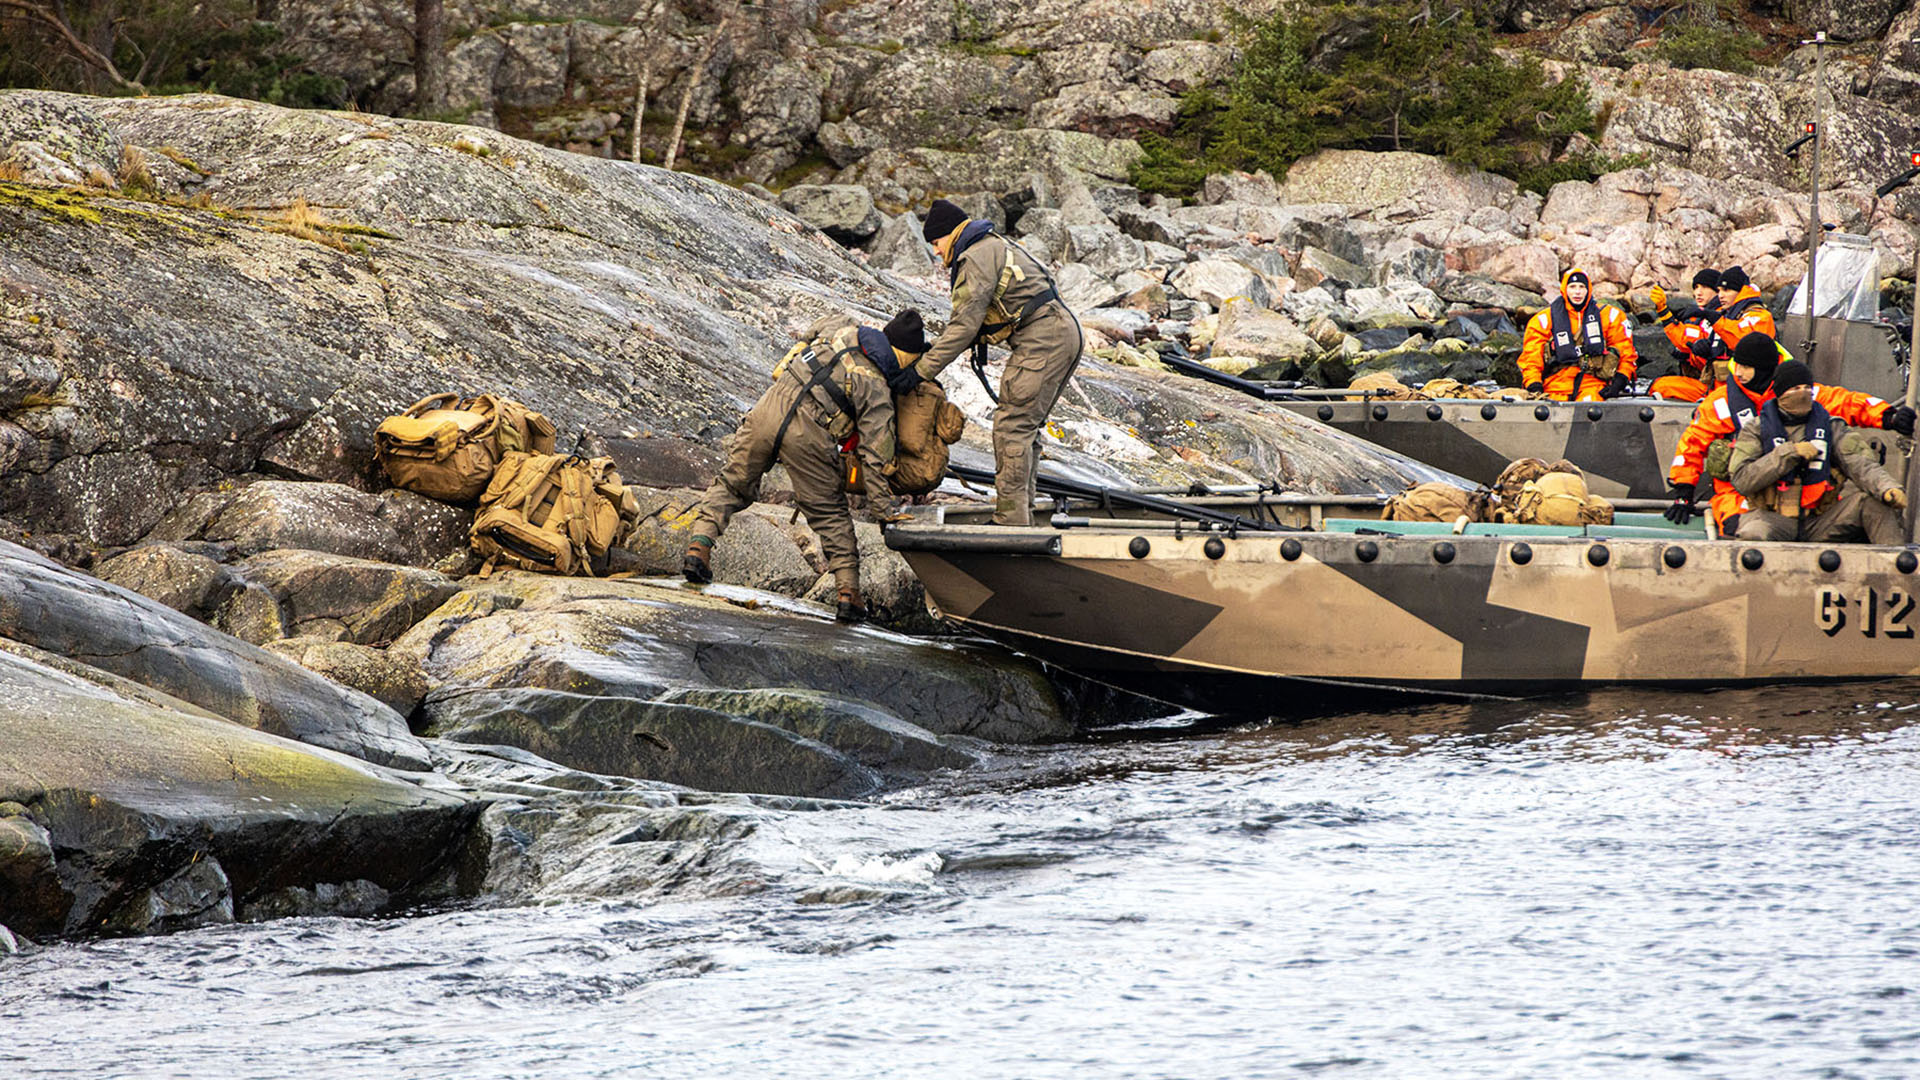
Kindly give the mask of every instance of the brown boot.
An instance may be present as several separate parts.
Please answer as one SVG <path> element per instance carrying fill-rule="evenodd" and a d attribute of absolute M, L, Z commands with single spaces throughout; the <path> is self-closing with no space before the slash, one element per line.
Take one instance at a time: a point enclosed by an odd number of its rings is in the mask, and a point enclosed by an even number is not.
<path fill-rule="evenodd" d="M 865 621 L 869 616 L 869 611 L 857 587 L 842 586 L 837 589 L 836 619 L 841 622 L 856 623 Z"/>
<path fill-rule="evenodd" d="M 711 564 L 711 555 L 714 544 L 713 540 L 704 536 L 695 536 L 689 545 L 683 558 L 683 574 L 687 581 L 697 584 L 709 584 L 713 579 Z"/>

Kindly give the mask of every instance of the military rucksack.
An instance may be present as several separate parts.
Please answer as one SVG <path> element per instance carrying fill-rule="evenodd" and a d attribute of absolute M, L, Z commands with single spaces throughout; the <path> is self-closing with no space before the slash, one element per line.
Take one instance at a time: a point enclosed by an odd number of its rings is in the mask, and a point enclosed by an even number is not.
<path fill-rule="evenodd" d="M 455 504 L 471 504 L 486 488 L 503 456 L 509 452 L 552 453 L 554 445 L 555 426 L 542 415 L 513 400 L 485 394 L 462 401 L 456 393 L 444 393 L 424 398 L 397 415 L 387 417 L 374 433 L 375 454 L 394 486 Z"/>
<path fill-rule="evenodd" d="M 1469 523 L 1482 520 L 1486 506 L 1486 492 L 1472 491 L 1442 482 L 1426 482 L 1390 498 L 1383 513 L 1383 518 L 1396 521 L 1443 522 L 1458 525 L 1464 520 Z"/>
<path fill-rule="evenodd" d="M 1522 524 L 1566 526 L 1582 526 L 1594 524 L 1611 524 L 1615 510 L 1608 501 L 1589 492 L 1583 477 L 1578 471 L 1551 471 L 1526 482 L 1516 499 L 1513 510 L 1513 520 Z"/>
<path fill-rule="evenodd" d="M 625 540 L 639 517 L 638 501 L 623 483 L 610 458 L 583 459 L 576 456 L 508 452 L 483 495 L 470 535 L 471 546 L 486 562 L 483 575 L 497 565 L 560 575 L 592 575 L 606 571 L 608 551 Z"/>
<path fill-rule="evenodd" d="M 893 396 L 896 431 L 895 458 L 887 473 L 890 486 L 897 494 L 908 496 L 925 494 L 938 486 L 945 475 L 950 455 L 949 446 L 961 438 L 966 422 L 965 414 L 949 401 L 942 386 L 935 381 L 924 381 L 910 391 Z"/>

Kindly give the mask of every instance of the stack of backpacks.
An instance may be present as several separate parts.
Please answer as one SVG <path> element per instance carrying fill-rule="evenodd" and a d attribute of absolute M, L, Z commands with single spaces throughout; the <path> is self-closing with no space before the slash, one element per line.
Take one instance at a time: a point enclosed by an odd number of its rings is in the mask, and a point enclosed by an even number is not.
<path fill-rule="evenodd" d="M 445 502 L 479 507 L 469 535 L 472 547 L 484 560 L 483 577 L 499 566 L 563 575 L 605 574 L 610 550 L 625 541 L 638 519 L 638 503 L 609 459 L 555 453 L 555 426 L 546 417 L 511 399 L 490 395 L 462 399 L 455 393 L 430 396 L 382 422 L 374 436 L 376 456 L 394 485 Z"/>

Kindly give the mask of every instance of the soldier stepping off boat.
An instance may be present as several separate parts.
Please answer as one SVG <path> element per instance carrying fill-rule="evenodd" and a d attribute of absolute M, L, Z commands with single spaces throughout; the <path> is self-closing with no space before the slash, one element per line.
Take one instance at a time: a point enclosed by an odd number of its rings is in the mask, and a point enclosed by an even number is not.
<path fill-rule="evenodd" d="M 774 382 L 748 413 L 727 443 L 727 462 L 704 495 L 692 527 L 694 535 L 683 558 L 683 574 L 690 581 L 703 584 L 712 581 L 711 554 L 733 515 L 757 500 L 762 478 L 776 461 L 788 470 L 796 505 L 818 537 L 837 588 L 837 619 L 863 621 L 868 611 L 859 587 L 859 554 L 848 495 L 852 489 L 865 492 L 869 515 L 881 522 L 901 519 L 886 471 L 895 454 L 893 393 L 908 391 L 920 381 L 910 365 L 929 349 L 920 313 L 907 308 L 881 330 L 861 326 L 842 315 L 827 316 L 812 325 L 774 371 Z"/>
<path fill-rule="evenodd" d="M 962 209 L 947 200 L 934 200 L 925 218 L 923 234 L 950 271 L 952 317 L 916 369 L 920 376 L 931 380 L 968 350 L 984 387 L 986 346 L 1004 343 L 1012 351 L 1000 381 L 991 438 L 994 453 L 996 500 L 993 524 L 1022 526 L 1031 525 L 1040 435 L 1047 418 L 1077 366 L 1084 347 L 1083 333 L 1044 269 L 1013 242 L 993 232 L 992 222 L 970 220 Z"/>

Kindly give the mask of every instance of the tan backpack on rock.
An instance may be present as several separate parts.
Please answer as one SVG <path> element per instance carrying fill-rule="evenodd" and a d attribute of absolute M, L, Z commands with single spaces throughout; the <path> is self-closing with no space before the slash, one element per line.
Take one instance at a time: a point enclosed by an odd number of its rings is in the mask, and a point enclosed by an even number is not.
<path fill-rule="evenodd" d="M 501 458 L 508 453 L 553 453 L 555 427 L 546 417 L 513 400 L 485 394 L 462 401 L 456 393 L 444 393 L 424 398 L 397 415 L 386 418 L 374 435 L 375 454 L 393 485 L 438 500 L 462 505 L 473 503 L 487 487 Z"/>
<path fill-rule="evenodd" d="M 894 396 L 896 439 L 895 458 L 887 473 L 890 486 L 898 494 L 905 496 L 921 495 L 936 488 L 944 477 L 950 457 L 949 446 L 959 440 L 964 432 L 966 421 L 964 413 L 949 401 L 940 383 L 929 380 L 921 383 L 910 392 Z"/>
<path fill-rule="evenodd" d="M 470 531 L 471 548 L 486 561 L 481 573 L 486 577 L 496 565 L 560 575 L 592 575 L 605 572 L 609 550 L 625 541 L 640 516 L 637 499 L 622 481 L 610 458 L 583 459 L 576 456 L 511 452 L 504 457 L 481 498 L 481 508 Z"/>

